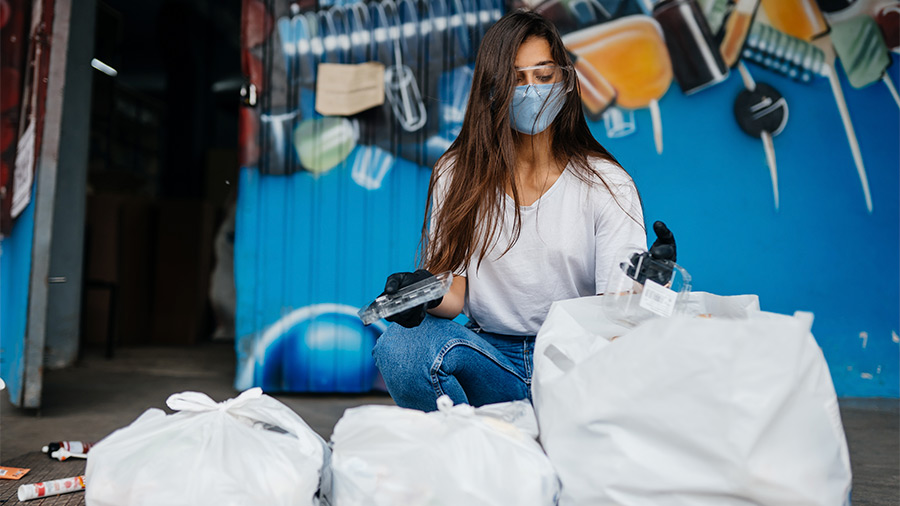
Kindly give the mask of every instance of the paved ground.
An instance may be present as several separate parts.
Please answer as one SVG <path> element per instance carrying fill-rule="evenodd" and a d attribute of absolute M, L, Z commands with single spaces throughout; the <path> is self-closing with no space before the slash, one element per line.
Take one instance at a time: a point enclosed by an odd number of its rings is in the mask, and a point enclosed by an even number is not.
<path fill-rule="evenodd" d="M 0 396 L 0 464 L 33 451 L 54 440 L 77 440 L 96 441 L 118 428 L 128 424 L 149 407 L 164 408 L 168 394 L 188 390 L 204 392 L 218 401 L 233 397 L 234 354 L 230 343 L 211 343 L 188 348 L 119 348 L 114 359 L 108 361 L 98 354 L 89 353 L 74 367 L 46 373 L 43 408 L 38 414 L 11 407 L 5 391 Z M 850 449 L 854 476 L 853 505 L 900 505 L 900 403 L 896 400 L 845 399 L 841 403 L 841 411 Z M 315 430 L 327 440 L 335 423 L 346 408 L 363 404 L 394 404 L 387 395 L 292 395 L 275 396 L 296 411 Z"/>
<path fill-rule="evenodd" d="M 208 343 L 194 347 L 139 348 L 118 348 L 112 361 L 105 359 L 100 352 L 88 353 L 75 367 L 47 372 L 44 385 L 43 406 L 39 413 L 19 409 L 10 405 L 6 391 L 0 395 L 0 462 L 39 449 L 50 441 L 61 440 L 96 441 L 113 431 L 128 424 L 150 407 L 166 409 L 165 401 L 170 394 L 189 390 L 205 393 L 218 402 L 233 397 L 238 393 L 233 388 L 235 361 L 232 343 Z M 346 395 L 312 395 L 288 394 L 274 396 L 297 412 L 315 431 L 328 441 L 334 425 L 346 408 L 366 404 L 394 404 L 388 394 Z"/>

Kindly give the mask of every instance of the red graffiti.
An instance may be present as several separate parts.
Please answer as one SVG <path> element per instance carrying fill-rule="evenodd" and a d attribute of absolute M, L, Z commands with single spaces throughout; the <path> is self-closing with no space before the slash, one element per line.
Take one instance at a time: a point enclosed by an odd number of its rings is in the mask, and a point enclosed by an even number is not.
<path fill-rule="evenodd" d="M 244 0 L 243 5 L 241 39 L 243 48 L 252 48 L 261 44 L 269 37 L 274 23 L 271 15 L 267 10 L 265 5 L 262 1 L 256 0 Z"/>

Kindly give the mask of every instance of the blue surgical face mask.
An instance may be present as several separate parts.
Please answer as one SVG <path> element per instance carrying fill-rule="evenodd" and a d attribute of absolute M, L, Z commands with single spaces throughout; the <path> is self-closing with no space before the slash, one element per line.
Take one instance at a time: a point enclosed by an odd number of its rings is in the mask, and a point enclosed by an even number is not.
<path fill-rule="evenodd" d="M 542 132 L 548 128 L 561 110 L 565 102 L 564 83 L 553 83 L 516 86 L 513 99 L 510 105 L 510 118 L 513 128 L 522 133 L 532 135 Z"/>

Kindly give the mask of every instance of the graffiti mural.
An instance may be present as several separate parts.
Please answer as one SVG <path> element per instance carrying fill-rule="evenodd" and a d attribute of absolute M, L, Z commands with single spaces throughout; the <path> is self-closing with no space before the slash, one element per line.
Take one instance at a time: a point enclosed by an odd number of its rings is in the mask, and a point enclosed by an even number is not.
<path fill-rule="evenodd" d="M 369 352 L 383 325 L 363 327 L 353 312 L 379 293 L 388 273 L 414 268 L 430 169 L 458 134 L 467 103 L 474 58 L 482 34 L 510 8 L 531 8 L 553 21 L 561 32 L 578 76 L 586 118 L 594 136 L 622 162 L 642 192 L 646 220 L 664 219 L 673 226 L 698 289 L 723 294 L 758 293 L 765 310 L 788 313 L 801 309 L 816 312 L 818 337 L 841 395 L 898 395 L 898 265 L 894 260 L 874 277 L 854 261 L 860 251 L 888 251 L 895 261 L 900 242 L 897 222 L 900 102 L 896 92 L 899 2 L 880 0 L 398 0 L 303 2 L 244 0 L 242 65 L 247 79 L 240 122 L 242 167 L 235 248 L 237 296 L 238 366 L 236 386 L 295 391 L 367 391 L 379 382 Z M 852 297 L 831 289 L 851 285 L 862 295 Z M 871 337 L 859 348 L 860 331 Z"/>
<path fill-rule="evenodd" d="M 363 326 L 355 314 L 360 306 L 379 292 L 386 272 L 412 267 L 422 218 L 421 200 L 433 165 L 458 134 L 467 103 L 475 53 L 483 32 L 505 12 L 502 0 L 382 0 L 373 2 L 337 2 L 315 6 L 253 1 L 244 3 L 243 66 L 248 79 L 241 119 L 242 166 L 246 167 L 241 181 L 235 256 L 238 297 L 238 389 L 256 385 L 272 390 L 307 391 L 369 391 L 378 381 L 370 350 L 385 325 Z M 319 75 L 329 70 L 322 64 L 372 64 L 376 64 L 372 86 L 384 86 L 378 104 L 344 116 L 320 114 L 316 96 L 339 87 Z M 367 89 L 368 80 L 354 89 Z"/>
<path fill-rule="evenodd" d="M 853 1 L 821 2 L 832 15 L 830 24 L 815 0 L 666 0 L 655 3 L 644 1 L 644 15 L 636 1 L 574 1 L 550 0 L 520 4 L 532 8 L 554 21 L 563 33 L 567 48 L 574 53 L 589 116 L 595 118 L 613 104 L 628 110 L 650 107 L 656 150 L 662 154 L 663 138 L 658 102 L 674 79 L 683 93 L 689 95 L 727 80 L 730 69 L 738 68 L 746 88 L 734 102 L 735 121 L 746 134 L 762 139 L 770 172 L 776 210 L 779 199 L 776 160 L 773 139 L 786 126 L 789 105 L 779 91 L 766 83 L 758 87 L 744 61 L 806 84 L 821 77 L 828 80 L 852 152 L 867 210 L 872 211 L 872 199 L 863 159 L 835 66 L 837 56 L 852 87 L 861 89 L 877 81 L 883 82 L 899 107 L 900 97 L 886 70 L 891 63 L 890 48 L 897 48 L 895 23 L 898 9 L 897 2 L 863 1 L 849 9 Z M 622 110 L 606 111 L 608 136 L 621 136 Z"/>

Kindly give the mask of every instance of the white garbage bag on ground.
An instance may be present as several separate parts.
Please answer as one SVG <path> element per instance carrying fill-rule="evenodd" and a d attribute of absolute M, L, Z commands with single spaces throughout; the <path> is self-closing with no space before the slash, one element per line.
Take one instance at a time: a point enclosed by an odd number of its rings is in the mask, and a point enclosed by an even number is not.
<path fill-rule="evenodd" d="M 605 319 L 599 296 L 555 302 L 537 337 L 532 386 L 541 442 L 563 482 L 560 505 L 786 505 L 842 505 L 848 498 L 851 481 L 849 456 L 832 381 L 823 356 L 811 333 L 812 314 L 802 312 L 792 317 L 759 311 L 755 296 L 719 297 L 704 293 L 690 294 L 697 314 L 707 313 L 705 318 L 683 316 L 650 320 L 630 330 Z"/>
<path fill-rule="evenodd" d="M 256 388 L 251 388 L 233 399 L 217 403 L 204 394 L 196 392 L 174 394 L 168 398 L 167 405 L 178 413 L 167 415 L 160 409 L 150 408 L 131 424 L 114 432 L 92 447 L 86 467 L 86 504 L 90 506 L 187 505 L 192 506 L 255 505 L 278 506 L 316 505 L 324 463 L 329 451 L 324 441 L 293 410 Z"/>
<path fill-rule="evenodd" d="M 557 504 L 559 482 L 550 462 L 535 439 L 536 427 L 532 408 L 527 401 L 498 404 L 475 409 L 467 405 L 454 406 L 448 396 L 438 399 L 438 411 L 429 413 L 392 406 L 365 406 L 348 409 L 337 423 L 332 436 L 333 506 L 395 506 L 438 505 L 544 506 Z"/>

